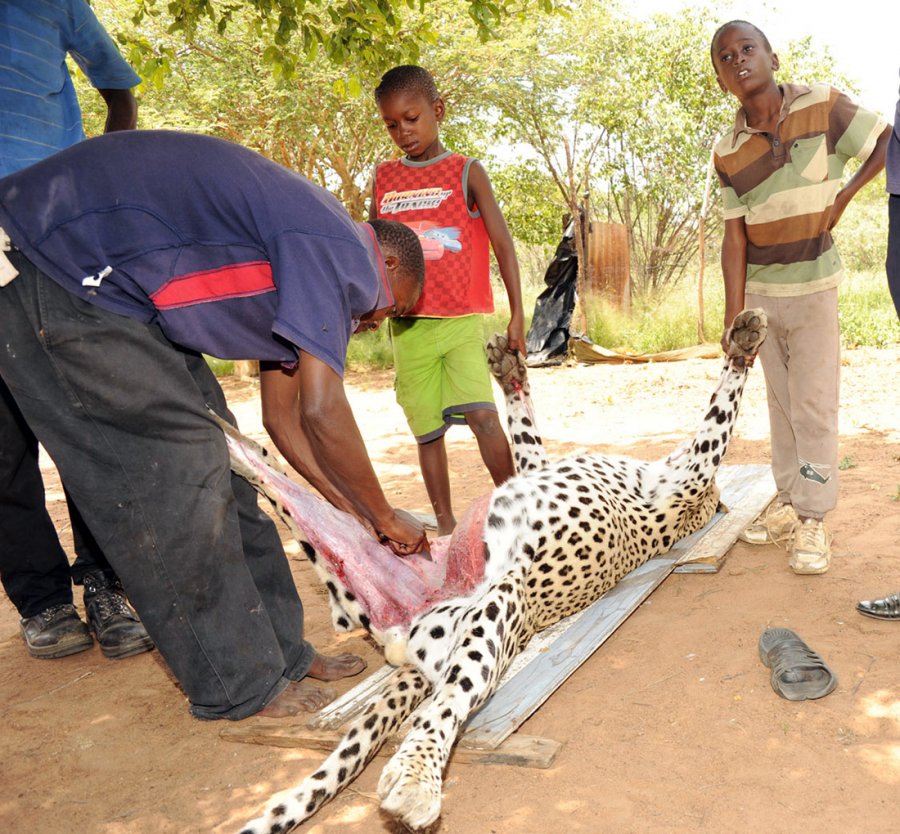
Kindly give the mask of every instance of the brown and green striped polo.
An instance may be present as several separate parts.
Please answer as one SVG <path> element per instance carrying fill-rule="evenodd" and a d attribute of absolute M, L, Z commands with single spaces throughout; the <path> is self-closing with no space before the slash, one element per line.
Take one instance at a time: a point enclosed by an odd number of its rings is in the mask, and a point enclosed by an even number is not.
<path fill-rule="evenodd" d="M 827 226 L 846 163 L 853 157 L 863 161 L 869 156 L 886 124 L 880 116 L 857 105 L 848 96 L 824 83 L 808 86 L 784 84 L 781 116 L 773 134 L 747 127 L 744 109 L 738 111 L 733 131 L 721 139 L 715 147 L 715 165 L 723 192 L 725 220 L 745 218 L 747 239 L 747 292 L 773 296 L 798 296 L 836 287 L 844 275 L 841 261 Z"/>

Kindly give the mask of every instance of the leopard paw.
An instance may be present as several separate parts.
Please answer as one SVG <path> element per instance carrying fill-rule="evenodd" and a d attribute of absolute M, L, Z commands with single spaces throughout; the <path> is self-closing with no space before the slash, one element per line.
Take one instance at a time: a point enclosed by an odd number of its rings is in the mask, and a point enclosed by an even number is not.
<path fill-rule="evenodd" d="M 490 371 L 506 395 L 519 390 L 529 393 L 526 365 L 522 354 L 518 352 L 513 352 L 508 349 L 508 340 L 505 334 L 494 334 L 487 343 L 486 350 Z"/>
<path fill-rule="evenodd" d="M 383 769 L 377 789 L 383 810 L 413 831 L 426 831 L 440 818 L 442 795 L 441 769 L 431 745 L 426 743 L 409 753 L 403 747 L 391 759 Z"/>
<path fill-rule="evenodd" d="M 762 308 L 745 309 L 736 316 L 728 332 L 728 357 L 735 358 L 751 359 L 755 357 L 767 333 L 767 316 Z"/>

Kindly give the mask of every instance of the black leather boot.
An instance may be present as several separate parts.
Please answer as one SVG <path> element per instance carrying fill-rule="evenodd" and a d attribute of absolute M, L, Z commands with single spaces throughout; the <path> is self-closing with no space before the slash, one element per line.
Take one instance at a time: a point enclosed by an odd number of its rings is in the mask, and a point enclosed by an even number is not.
<path fill-rule="evenodd" d="M 94 643 L 88 628 L 80 618 L 72 604 L 59 604 L 48 608 L 34 616 L 22 619 L 20 623 L 20 629 L 28 651 L 33 657 L 50 659 L 62 657 L 89 649 Z"/>
<path fill-rule="evenodd" d="M 115 660 L 154 649 L 154 645 L 136 613 L 128 603 L 121 583 L 101 572 L 89 572 L 84 575 L 84 604 L 90 629 L 94 633 L 104 655 Z"/>

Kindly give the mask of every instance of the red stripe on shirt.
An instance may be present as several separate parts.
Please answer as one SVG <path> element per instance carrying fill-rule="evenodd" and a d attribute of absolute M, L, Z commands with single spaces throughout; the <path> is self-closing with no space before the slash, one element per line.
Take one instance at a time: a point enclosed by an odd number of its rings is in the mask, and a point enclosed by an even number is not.
<path fill-rule="evenodd" d="M 225 299 L 255 295 L 276 289 L 272 277 L 271 264 L 267 261 L 252 261 L 199 272 L 190 273 L 172 278 L 151 294 L 150 299 L 158 309 L 169 309 Z"/>

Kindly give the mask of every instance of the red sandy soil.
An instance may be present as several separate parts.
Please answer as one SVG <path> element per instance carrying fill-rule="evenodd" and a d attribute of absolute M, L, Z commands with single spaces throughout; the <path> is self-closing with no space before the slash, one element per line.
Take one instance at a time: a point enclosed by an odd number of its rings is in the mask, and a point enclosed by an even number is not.
<path fill-rule="evenodd" d="M 844 357 L 840 453 L 844 461 L 839 508 L 830 516 L 835 556 L 829 574 L 806 578 L 791 575 L 783 549 L 736 544 L 718 575 L 672 575 L 521 729 L 563 743 L 556 763 L 546 770 L 452 762 L 446 775 L 444 813 L 437 831 L 458 834 L 543 834 L 547 832 L 791 832 L 808 828 L 822 834 L 897 830 L 900 788 L 900 624 L 867 619 L 854 612 L 855 601 L 900 590 L 900 415 L 897 390 L 900 349 L 847 351 Z M 105 659 L 97 649 L 59 660 L 32 660 L 18 635 L 18 615 L 5 597 L 0 602 L 1 831 L 49 834 L 188 834 L 232 832 L 260 812 L 268 796 L 305 776 L 322 757 L 315 752 L 230 742 L 220 738 L 221 723 L 192 720 L 183 695 L 156 651 L 116 662 Z M 588 448 L 655 458 L 695 430 L 719 372 L 718 360 L 691 360 L 674 364 L 564 367 L 532 370 L 532 387 L 545 442 L 553 457 Z M 385 373 L 348 376 L 351 401 L 383 484 L 396 505 L 411 509 L 428 509 L 412 443 Z M 769 625 L 793 628 L 825 658 L 840 678 L 837 690 L 820 701 L 788 702 L 775 695 L 757 655 L 757 637 Z M 397 830 L 381 816 L 374 790 L 384 759 L 376 759 L 352 786 L 298 830 L 307 834 L 378 834 Z M 312 641 L 325 653 L 351 650 L 365 656 L 373 669 L 381 662 L 377 649 L 359 633 L 340 639 L 331 632 L 325 597 L 284 529 Z M 761 463 L 769 458 L 762 372 L 757 368 L 751 376 L 728 463 Z M 462 427 L 448 435 L 457 510 L 491 487 L 470 434 Z M 262 440 L 255 384 L 226 379 L 225 387 L 244 431 Z M 48 501 L 70 547 L 58 478 L 47 464 Z M 275 724 L 279 720 L 254 718 L 247 722 Z"/>

